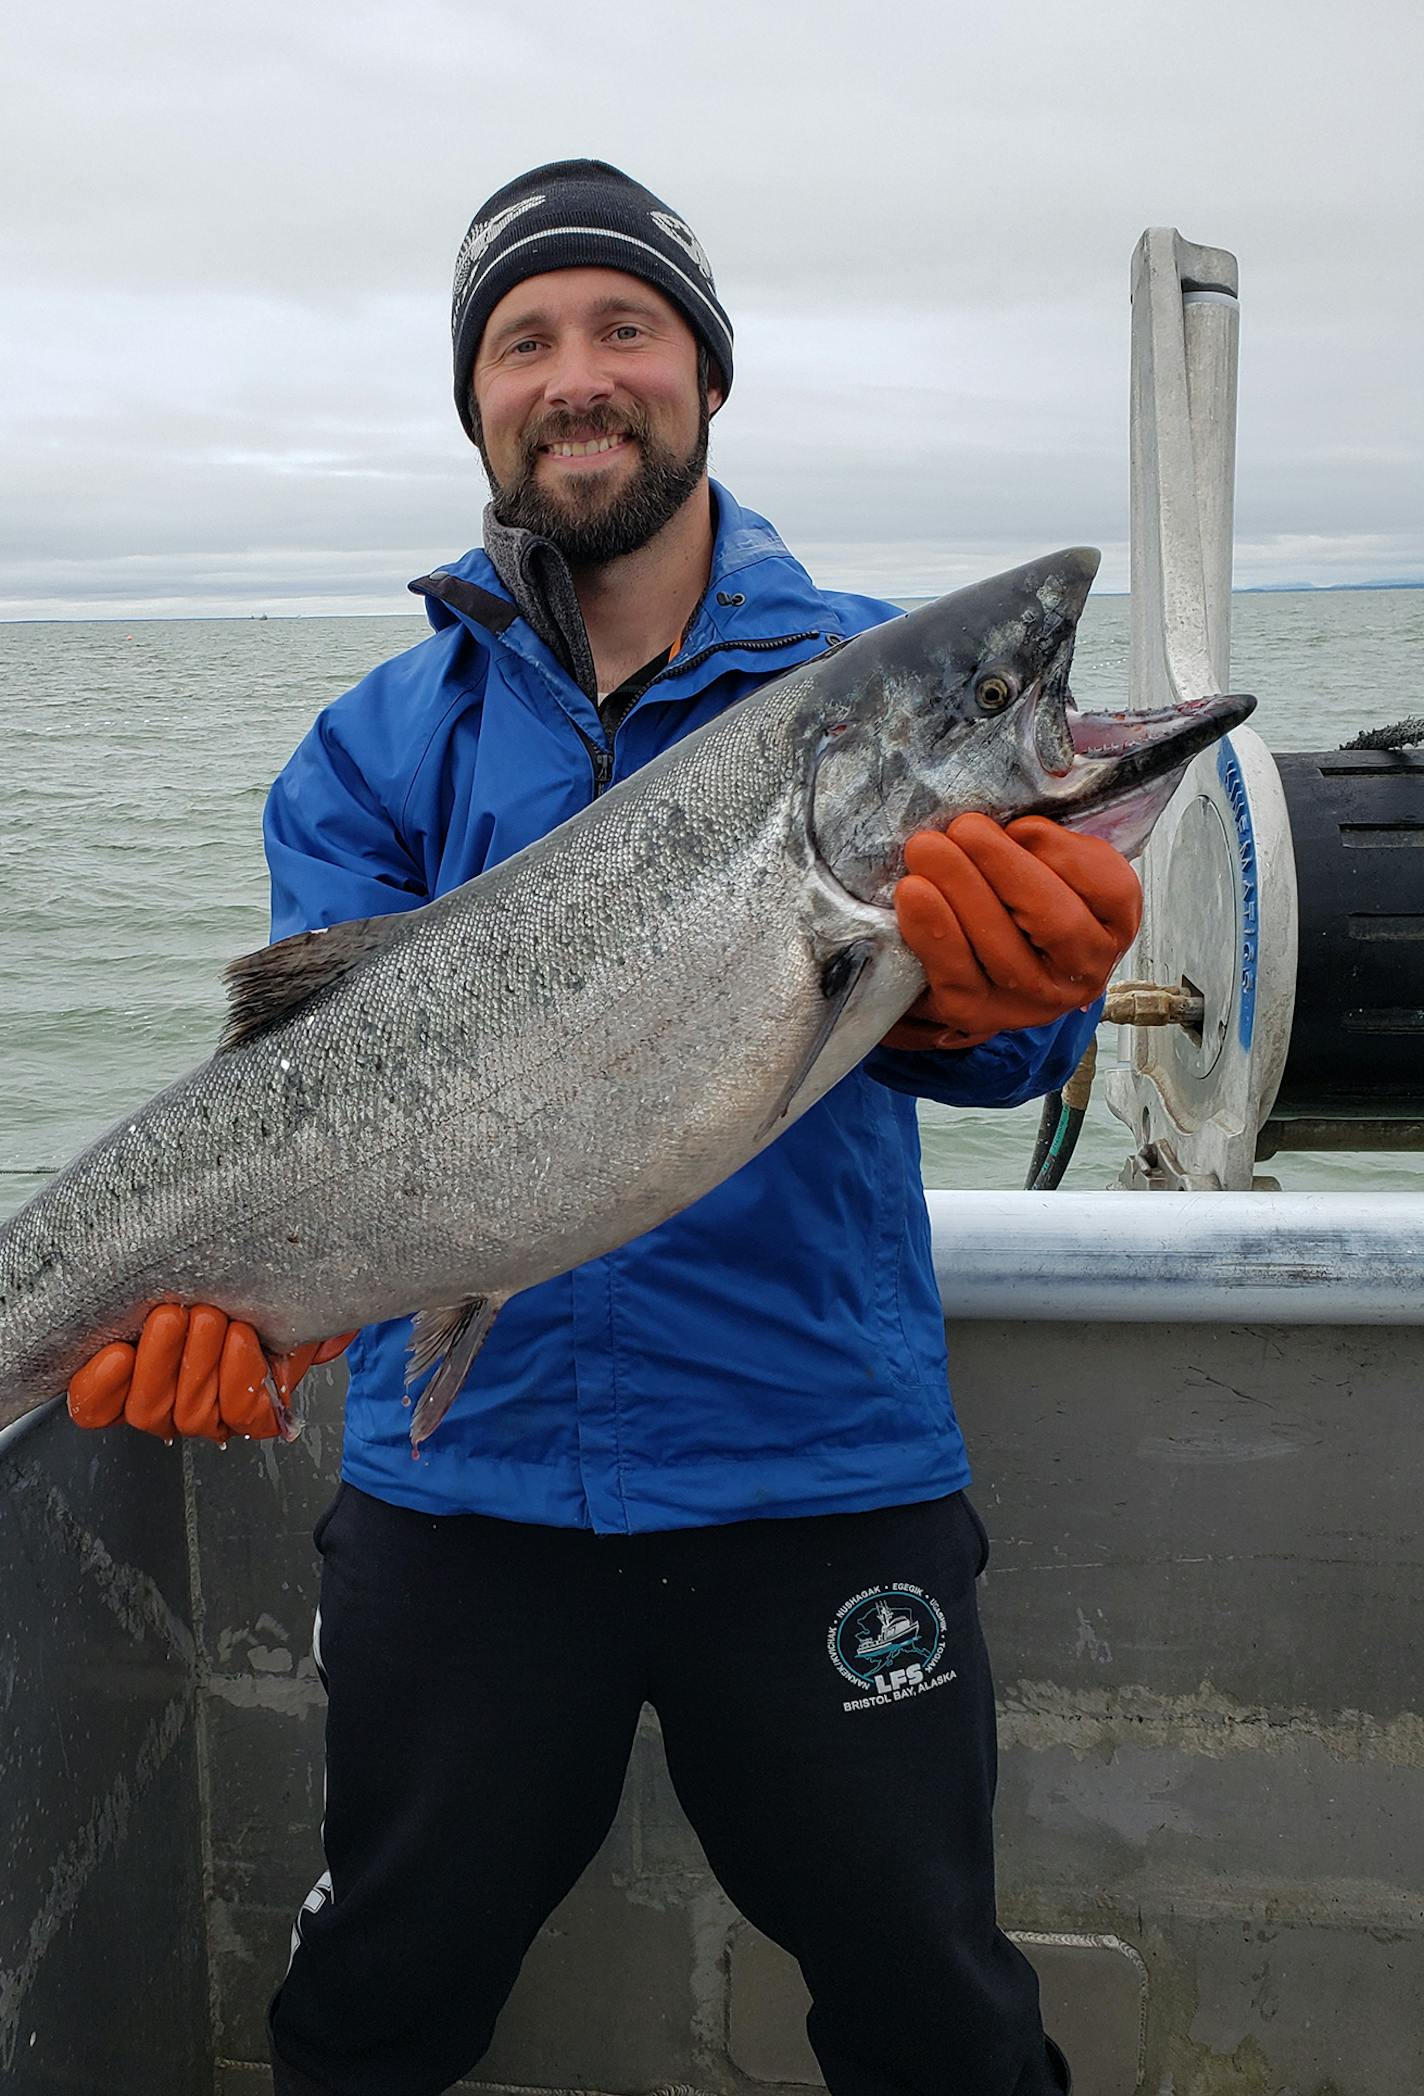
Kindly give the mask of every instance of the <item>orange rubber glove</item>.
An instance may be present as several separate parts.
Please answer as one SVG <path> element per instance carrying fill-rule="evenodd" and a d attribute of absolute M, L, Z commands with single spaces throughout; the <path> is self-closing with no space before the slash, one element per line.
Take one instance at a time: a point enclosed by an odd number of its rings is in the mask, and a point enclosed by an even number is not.
<path fill-rule="evenodd" d="M 176 1435 L 201 1437 L 224 1443 L 234 1432 L 253 1438 L 290 1437 L 289 1400 L 301 1378 L 313 1364 L 336 1358 L 356 1334 L 301 1345 L 290 1353 L 269 1358 L 254 1329 L 212 1306 L 157 1305 L 146 1317 L 136 1346 L 118 1341 L 103 1348 L 75 1374 L 69 1385 L 69 1413 L 79 1427 L 106 1428 L 122 1419 L 135 1428 L 171 1441 Z"/>
<path fill-rule="evenodd" d="M 905 845 L 906 874 L 895 887 L 894 902 L 901 935 L 926 970 L 927 989 L 883 1041 L 891 1049 L 960 1049 L 979 1045 L 1001 1031 L 1043 1025 L 1088 1005 L 1106 989 L 1113 967 L 1137 933 L 1142 911 L 1141 886 L 1129 862 L 1104 840 L 1065 829 L 1042 816 L 1023 817 L 1002 827 L 981 813 L 958 816 L 945 832 L 919 831 Z"/>

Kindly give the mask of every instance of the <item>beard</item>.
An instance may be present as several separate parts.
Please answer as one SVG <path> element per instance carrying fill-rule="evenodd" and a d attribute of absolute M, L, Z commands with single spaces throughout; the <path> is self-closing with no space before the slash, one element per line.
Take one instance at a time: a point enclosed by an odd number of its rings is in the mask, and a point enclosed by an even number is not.
<path fill-rule="evenodd" d="M 472 418 L 476 442 L 493 492 L 493 514 L 502 525 L 527 530 L 549 541 L 572 568 L 598 567 L 642 548 L 674 517 L 700 485 L 706 469 L 710 417 L 707 380 L 700 371 L 698 432 L 690 450 L 682 455 L 655 434 L 644 412 L 633 402 L 623 409 L 597 408 L 578 417 L 553 415 L 521 439 L 519 465 L 502 485 L 492 470 L 477 410 Z M 632 478 L 612 488 L 605 474 L 586 472 L 555 491 L 539 483 L 536 476 L 542 445 L 574 440 L 625 434 L 637 443 L 638 459 Z"/>

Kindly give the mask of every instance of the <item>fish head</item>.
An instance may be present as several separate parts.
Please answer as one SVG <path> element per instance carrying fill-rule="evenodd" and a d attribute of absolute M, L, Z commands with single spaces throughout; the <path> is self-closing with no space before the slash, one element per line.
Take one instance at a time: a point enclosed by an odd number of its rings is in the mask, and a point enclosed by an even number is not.
<path fill-rule="evenodd" d="M 998 575 L 862 634 L 828 659 L 805 724 L 814 749 L 810 828 L 817 855 L 841 886 L 865 901 L 887 903 L 903 868 L 903 844 L 919 828 L 943 828 L 962 812 L 979 811 L 1002 823 L 1033 813 L 1106 839 L 1129 857 L 1139 852 L 1193 757 L 1250 714 L 1256 701 L 1245 695 L 1203 697 L 1151 712 L 1083 712 L 1076 707 L 1069 681 L 1076 631 L 1100 558 L 1092 548 L 1071 548 Z"/>

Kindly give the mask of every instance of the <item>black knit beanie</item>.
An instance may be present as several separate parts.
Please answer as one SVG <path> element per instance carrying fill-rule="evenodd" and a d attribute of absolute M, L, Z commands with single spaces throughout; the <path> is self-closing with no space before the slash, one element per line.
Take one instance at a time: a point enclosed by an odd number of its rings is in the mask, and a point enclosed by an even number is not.
<path fill-rule="evenodd" d="M 478 212 L 463 241 L 455 267 L 452 306 L 455 400 L 464 429 L 473 438 L 470 411 L 471 377 L 479 342 L 492 310 L 512 287 L 529 276 L 572 266 L 595 266 L 621 270 L 653 285 L 678 307 L 717 366 L 724 398 L 732 383 L 732 329 L 717 295 L 708 258 L 687 224 L 649 191 L 604 161 L 583 159 L 550 163 L 519 177 L 496 192 Z"/>

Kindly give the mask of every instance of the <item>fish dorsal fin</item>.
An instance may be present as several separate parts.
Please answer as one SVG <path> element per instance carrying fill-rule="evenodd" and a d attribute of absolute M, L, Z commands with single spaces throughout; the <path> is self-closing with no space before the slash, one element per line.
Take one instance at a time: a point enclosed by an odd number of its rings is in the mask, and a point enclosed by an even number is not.
<path fill-rule="evenodd" d="M 230 962 L 223 975 L 230 995 L 227 1022 L 218 1052 L 233 1048 L 291 1016 L 312 996 L 343 976 L 364 959 L 388 945 L 403 926 L 404 911 L 389 915 L 350 921 L 329 928 L 299 933 Z"/>

